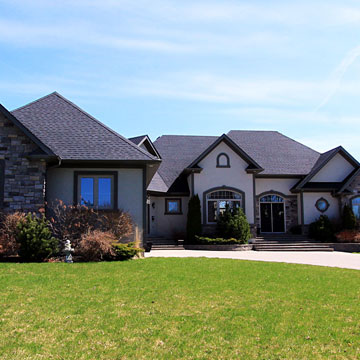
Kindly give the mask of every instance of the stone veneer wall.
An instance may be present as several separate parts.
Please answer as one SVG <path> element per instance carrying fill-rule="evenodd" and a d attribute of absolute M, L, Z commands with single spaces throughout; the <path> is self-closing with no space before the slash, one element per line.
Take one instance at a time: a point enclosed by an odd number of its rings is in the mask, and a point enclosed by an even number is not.
<path fill-rule="evenodd" d="M 294 226 L 298 225 L 299 223 L 298 218 L 299 220 L 298 213 L 298 205 L 297 196 L 295 195 L 287 195 L 289 196 L 282 195 L 278 195 L 284 198 L 285 202 L 285 212 L 286 232 L 288 232 Z M 256 225 L 258 229 L 261 229 L 260 218 L 260 201 L 259 203 L 260 197 L 264 197 L 264 194 L 259 195 L 261 196 L 256 196 L 256 208 L 255 212 L 256 218 Z M 273 194 L 270 191 L 269 194 Z"/>
<path fill-rule="evenodd" d="M 4 173 L 3 210 L 8 212 L 17 210 L 24 211 L 35 211 L 44 206 L 45 196 L 44 186 L 45 188 L 46 163 L 39 161 L 29 161 L 25 156 L 38 148 L 27 136 L 10 121 L 0 114 L 0 158 L 4 163 Z"/>

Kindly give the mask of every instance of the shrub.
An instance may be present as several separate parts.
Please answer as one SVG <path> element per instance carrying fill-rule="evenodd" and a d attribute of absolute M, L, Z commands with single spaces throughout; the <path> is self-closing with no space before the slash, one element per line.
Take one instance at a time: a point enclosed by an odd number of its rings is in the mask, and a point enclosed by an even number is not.
<path fill-rule="evenodd" d="M 335 229 L 334 225 L 326 215 L 321 215 L 317 220 L 310 224 L 309 229 L 309 237 L 319 241 L 327 242 L 328 241 L 330 242 L 335 240 Z"/>
<path fill-rule="evenodd" d="M 336 237 L 338 242 L 355 243 L 360 243 L 360 232 L 355 230 L 344 230 L 336 234 Z"/>
<path fill-rule="evenodd" d="M 221 238 L 211 238 L 207 237 L 195 236 L 195 240 L 194 238 L 196 244 L 213 245 L 222 245 L 239 244 L 243 243 L 242 241 L 234 238 L 227 239 Z"/>
<path fill-rule="evenodd" d="M 222 237 L 227 239 L 232 238 L 238 239 L 240 242 L 245 243 L 248 241 L 251 236 L 250 226 L 244 213 L 241 209 L 236 209 L 232 211 L 230 209 L 226 209 L 224 213 L 220 215 L 217 224 L 217 231 L 218 235 Z"/>
<path fill-rule="evenodd" d="M 75 248 L 77 248 L 83 234 L 96 230 L 100 230 L 104 232 L 111 232 L 120 240 L 129 236 L 133 233 L 133 224 L 130 214 L 120 210 L 102 212 L 95 209 L 89 208 L 83 205 L 65 205 L 60 199 L 59 201 L 54 202 L 49 210 L 51 217 L 51 224 L 54 235 L 60 240 L 63 245 L 66 239 L 70 239 Z"/>
<path fill-rule="evenodd" d="M 82 235 L 87 232 L 93 230 L 96 223 L 98 223 L 98 215 L 94 210 L 82 205 L 66 205 L 60 200 L 55 202 L 54 202 L 49 210 L 51 225 L 53 233 L 60 241 L 63 246 L 66 239 L 70 239 L 72 243 L 76 248 Z"/>
<path fill-rule="evenodd" d="M 200 200 L 198 195 L 195 195 L 190 198 L 188 205 L 187 224 L 187 241 L 191 243 L 194 239 L 196 235 L 201 235 L 202 228 L 201 225 L 201 209 Z"/>
<path fill-rule="evenodd" d="M 18 226 L 19 222 L 25 218 L 25 213 L 16 212 L 14 213 L 4 214 L 2 215 L 0 233 L 0 254 L 5 256 L 18 255 L 19 244 L 16 240 L 18 232 Z"/>
<path fill-rule="evenodd" d="M 129 243 L 125 244 L 119 243 L 115 243 L 117 244 L 113 244 L 113 249 L 115 253 L 115 260 L 126 260 L 134 258 L 134 257 L 145 250 L 138 248 L 136 248 L 134 243 Z"/>
<path fill-rule="evenodd" d="M 54 255 L 58 252 L 58 240 L 53 237 L 49 224 L 44 215 L 38 217 L 34 214 L 29 213 L 25 218 L 21 219 L 17 226 L 18 231 L 17 236 L 17 241 L 19 244 L 19 254 L 24 261 L 42 261 Z"/>
<path fill-rule="evenodd" d="M 347 205 L 346 204 L 343 208 L 342 217 L 342 228 L 345 230 L 352 230 L 356 228 L 357 224 L 356 218 L 351 207 Z"/>
<path fill-rule="evenodd" d="M 81 255 L 85 261 L 95 261 L 110 260 L 115 257 L 115 253 L 113 245 L 117 240 L 115 236 L 112 232 L 105 232 L 98 230 L 92 230 L 94 231 L 89 231 L 81 236 L 78 246 L 75 251 Z"/>
<path fill-rule="evenodd" d="M 121 210 L 117 210 L 115 211 L 108 211 L 103 213 L 99 218 L 99 228 L 103 231 L 111 231 L 115 235 L 118 240 L 122 240 L 128 237 L 133 234 L 134 228 L 132 219 L 129 213 L 125 212 Z"/>
<path fill-rule="evenodd" d="M 295 225 L 291 227 L 289 231 L 294 235 L 301 235 L 302 233 L 302 229 L 301 225 Z"/>

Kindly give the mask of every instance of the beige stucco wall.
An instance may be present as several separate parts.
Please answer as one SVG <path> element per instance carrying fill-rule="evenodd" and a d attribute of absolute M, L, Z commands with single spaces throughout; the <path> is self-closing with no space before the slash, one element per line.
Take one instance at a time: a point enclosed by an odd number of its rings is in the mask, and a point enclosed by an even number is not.
<path fill-rule="evenodd" d="M 304 221 L 305 225 L 309 224 L 317 219 L 321 214 L 327 215 L 330 219 L 335 220 L 339 218 L 339 203 L 338 199 L 334 197 L 329 193 L 303 193 L 304 211 Z M 328 201 L 330 205 L 327 211 L 323 213 L 317 210 L 315 206 L 316 202 L 320 198 L 324 198 Z"/>
<path fill-rule="evenodd" d="M 300 180 L 297 178 L 271 178 L 273 179 L 267 178 L 255 178 L 256 196 L 265 192 L 273 191 L 282 193 L 285 195 L 293 195 L 290 191 L 290 189 Z"/>
<path fill-rule="evenodd" d="M 160 197 L 150 196 L 150 236 L 155 237 L 159 236 L 172 239 L 175 238 L 184 238 L 186 231 L 187 214 L 188 210 L 188 205 L 189 197 L 180 197 L 174 196 L 164 197 Z M 165 214 L 165 198 L 181 198 L 182 214 Z"/>
<path fill-rule="evenodd" d="M 254 223 L 253 190 L 253 174 L 247 174 L 245 170 L 249 165 L 243 160 L 232 150 L 224 143 L 221 143 L 201 161 L 198 165 L 204 170 L 199 174 L 194 174 L 194 192 L 199 195 L 201 203 L 202 210 L 204 209 L 203 202 L 203 193 L 210 189 L 225 186 L 239 189 L 245 193 L 245 213 L 250 224 Z M 229 156 L 231 168 L 216 168 L 216 160 L 218 155 L 224 152 Z"/>
<path fill-rule="evenodd" d="M 334 158 L 329 161 L 311 180 L 311 182 L 342 182 L 355 168 L 340 154 L 336 154 Z"/>
<path fill-rule="evenodd" d="M 143 169 L 132 169 L 126 168 L 120 169 L 88 168 L 90 169 L 83 168 L 79 169 L 73 168 L 54 168 L 47 171 L 47 200 L 49 204 L 57 200 L 62 200 L 66 204 L 73 204 L 74 180 L 74 171 L 118 171 L 118 208 L 130 213 L 137 227 L 140 235 L 143 230 Z"/>

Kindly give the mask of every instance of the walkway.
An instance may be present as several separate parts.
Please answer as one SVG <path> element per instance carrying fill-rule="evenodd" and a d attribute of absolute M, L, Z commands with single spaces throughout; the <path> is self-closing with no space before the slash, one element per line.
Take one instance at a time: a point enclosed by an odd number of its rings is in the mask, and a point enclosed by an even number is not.
<path fill-rule="evenodd" d="M 145 257 L 196 257 L 219 258 L 260 261 L 293 263 L 343 268 L 360 270 L 360 254 L 356 254 L 340 252 L 268 252 L 246 251 L 210 251 L 188 250 L 154 250 L 149 253 L 145 253 Z"/>

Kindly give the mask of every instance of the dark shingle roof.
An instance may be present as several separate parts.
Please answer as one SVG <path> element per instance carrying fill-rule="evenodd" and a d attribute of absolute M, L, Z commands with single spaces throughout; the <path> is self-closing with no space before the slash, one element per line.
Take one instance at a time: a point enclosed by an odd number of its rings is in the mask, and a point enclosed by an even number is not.
<path fill-rule="evenodd" d="M 259 164 L 264 169 L 260 174 L 289 175 L 306 175 L 313 167 L 321 154 L 275 131 L 230 131 L 227 135 L 247 154 Z M 154 143 L 162 158 L 162 163 L 159 168 L 158 172 L 168 189 L 181 173 L 188 166 L 211 145 L 219 138 L 216 136 L 190 136 L 166 135 L 158 138 Z"/>
<path fill-rule="evenodd" d="M 241 131 L 233 130 L 227 134 L 235 143 L 264 168 L 264 171 L 260 174 L 293 175 L 305 175 L 309 173 L 318 159 L 320 154 L 312 149 L 276 131 Z"/>
<path fill-rule="evenodd" d="M 321 154 L 310 171 L 305 178 L 294 187 L 295 189 L 306 188 L 308 184 L 315 175 L 337 154 L 340 153 L 347 158 L 350 163 L 355 167 L 354 172 L 358 169 L 360 165 L 357 160 L 352 157 L 341 145 L 337 147 L 332 149 L 326 152 Z M 349 174 L 349 178 L 353 175 Z M 349 179 L 345 179 L 346 183 Z M 342 185 L 341 189 L 344 190 Z"/>
<path fill-rule="evenodd" d="M 141 136 L 133 137 L 129 138 L 130 141 L 137 145 L 139 145 L 145 138 L 146 140 L 147 135 L 143 135 Z"/>
<path fill-rule="evenodd" d="M 63 97 L 58 93 L 54 92 L 42 98 L 11 112 L 16 118 L 22 124 L 55 154 L 64 160 L 112 160 L 116 161 L 125 160 L 155 160 L 156 158 L 106 126 L 68 100 Z"/>
<path fill-rule="evenodd" d="M 168 188 L 172 185 L 172 184 L 185 168 L 190 165 L 192 161 L 210 146 L 217 138 L 216 136 L 188 136 L 166 135 L 158 138 L 154 143 L 154 144 L 162 159 L 162 162 L 158 171 L 162 179 Z"/>

